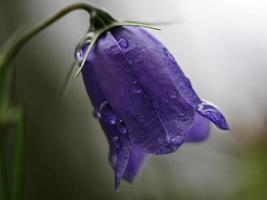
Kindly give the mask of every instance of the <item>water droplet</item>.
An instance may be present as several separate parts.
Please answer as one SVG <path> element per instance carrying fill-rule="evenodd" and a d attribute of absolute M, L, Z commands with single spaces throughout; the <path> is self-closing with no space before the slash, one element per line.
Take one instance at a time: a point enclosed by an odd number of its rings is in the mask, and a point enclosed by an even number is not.
<path fill-rule="evenodd" d="M 116 141 L 120 138 L 117 136 L 116 136 L 112 137 L 113 142 L 114 141 Z"/>
<path fill-rule="evenodd" d="M 82 49 L 78 49 L 80 50 L 76 51 L 76 55 L 75 56 L 78 63 L 81 64 L 83 59 L 83 55 L 84 57 Z"/>
<path fill-rule="evenodd" d="M 118 149 L 121 147 L 120 141 L 118 136 L 114 136 L 112 139 L 112 142 L 115 148 Z"/>
<path fill-rule="evenodd" d="M 123 121 L 121 119 L 117 124 L 117 130 L 122 134 L 126 134 L 127 133 L 127 129 Z"/>
<path fill-rule="evenodd" d="M 132 87 L 132 92 L 138 94 L 140 94 L 142 91 L 142 87 L 138 80 L 135 80 Z"/>
<path fill-rule="evenodd" d="M 121 38 L 118 42 L 119 46 L 123 48 L 128 48 L 129 44 L 129 41 L 123 38 Z"/>
<path fill-rule="evenodd" d="M 76 48 L 75 55 L 74 55 L 78 64 L 81 64 L 84 58 L 85 54 L 86 51 L 91 42 L 93 37 L 95 33 L 93 31 L 89 31 L 86 35 L 86 37 L 82 39 Z"/>
<path fill-rule="evenodd" d="M 171 139 L 172 144 L 177 145 L 181 145 L 184 141 L 184 137 L 182 136 L 177 136 Z"/>
<path fill-rule="evenodd" d="M 101 118 L 106 122 L 111 124 L 114 125 L 117 123 L 117 118 L 111 107 L 107 101 L 104 101 L 101 105 L 99 110 L 101 114 Z"/>
<path fill-rule="evenodd" d="M 197 107 L 197 109 L 200 113 L 204 113 L 203 114 L 208 112 L 211 111 L 216 111 L 215 107 L 214 107 L 211 105 L 204 102 L 200 103 Z"/>
<path fill-rule="evenodd" d="M 101 114 L 98 110 L 94 110 L 93 112 L 93 116 L 97 119 L 101 119 Z"/>

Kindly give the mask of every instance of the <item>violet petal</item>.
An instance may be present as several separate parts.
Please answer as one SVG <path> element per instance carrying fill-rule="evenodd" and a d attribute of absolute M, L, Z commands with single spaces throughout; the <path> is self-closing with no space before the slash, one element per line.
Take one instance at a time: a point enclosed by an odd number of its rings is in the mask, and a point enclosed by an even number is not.
<path fill-rule="evenodd" d="M 186 136 L 185 142 L 201 142 L 207 139 L 209 135 L 210 131 L 210 121 L 207 119 L 203 117 L 196 113 L 193 125 L 186 135 Z"/>
<path fill-rule="evenodd" d="M 90 67 L 94 69 L 95 74 L 100 86 L 107 100 L 113 109 L 121 118 L 125 123 L 129 132 L 131 141 L 144 151 L 156 154 L 164 154 L 174 152 L 182 143 L 173 143 L 171 139 L 177 136 L 183 137 L 190 127 L 193 121 L 194 111 L 183 98 L 179 98 L 179 103 L 173 104 L 174 100 L 168 101 L 163 97 L 155 95 L 148 90 L 144 90 L 145 88 L 142 84 L 137 85 L 138 78 L 133 68 L 123 53 L 117 42 L 110 32 L 108 32 L 100 38 L 92 54 L 92 57 L 88 61 Z M 136 87 L 134 89 L 139 92 L 133 92 L 133 87 Z M 167 86 L 164 90 L 168 90 Z"/>
<path fill-rule="evenodd" d="M 123 178 L 128 181 L 131 182 L 133 182 L 135 177 L 136 177 L 138 173 L 143 165 L 148 156 L 145 152 L 141 151 L 139 148 L 134 145 L 132 145 L 130 156 L 127 167 L 124 174 Z"/>
<path fill-rule="evenodd" d="M 180 108 L 182 100 L 186 101 L 189 104 L 202 116 L 210 120 L 219 128 L 225 130 L 229 130 L 227 123 L 221 112 L 210 105 L 204 104 L 210 107 L 208 111 L 199 111 L 198 107 L 204 103 L 198 96 L 192 87 L 191 83 L 181 70 L 174 58 L 166 48 L 154 37 L 146 31 L 140 28 L 132 27 L 128 27 L 124 28 L 116 28 L 113 32 L 117 41 L 128 41 L 128 48 L 121 48 L 124 54 L 127 58 L 129 62 L 134 68 L 135 73 L 138 77 L 141 84 L 156 97 L 161 97 L 170 103 L 175 104 Z"/>
<path fill-rule="evenodd" d="M 118 131 L 116 127 L 113 123 L 109 123 L 110 119 L 109 115 L 116 116 L 116 115 L 109 107 L 102 111 L 105 113 L 99 113 L 98 117 L 100 121 L 102 127 L 108 140 L 110 149 L 110 160 L 115 172 L 115 189 L 118 190 L 122 178 L 125 172 L 126 168 L 128 164 L 129 156 L 130 156 L 131 144 L 127 134 L 121 135 Z M 101 112 L 98 110 L 103 104 L 103 102 L 107 102 L 105 96 L 102 91 L 99 85 L 98 81 L 94 75 L 94 69 L 89 66 L 87 61 L 86 66 L 83 70 L 83 76 L 86 88 L 92 103 L 96 110 L 95 112 Z"/>

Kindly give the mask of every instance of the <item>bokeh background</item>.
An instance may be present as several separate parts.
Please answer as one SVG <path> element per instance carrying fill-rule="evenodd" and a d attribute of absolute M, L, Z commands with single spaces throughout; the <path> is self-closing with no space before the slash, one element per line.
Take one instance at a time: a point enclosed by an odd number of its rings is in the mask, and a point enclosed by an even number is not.
<path fill-rule="evenodd" d="M 231 133 L 225 133 L 213 127 L 211 137 L 204 143 L 183 145 L 176 153 L 166 156 L 152 156 L 134 184 L 123 183 L 120 192 L 116 193 L 113 188 L 113 172 L 107 161 L 108 148 L 106 139 L 99 125 L 91 115 L 92 109 L 80 77 L 73 78 L 64 99 L 60 99 L 59 92 L 73 58 L 75 46 L 89 26 L 87 14 L 82 11 L 73 12 L 43 32 L 26 45 L 15 60 L 16 76 L 14 96 L 17 102 L 25 107 L 27 124 L 26 130 L 25 191 L 25 200 L 58 200 L 113 199 L 190 200 L 267 199 L 267 75 L 267 0 L 207 0 L 203 1 L 193 0 L 92 0 L 86 2 L 108 9 L 116 18 L 160 23 L 176 21 L 175 24 L 162 26 L 162 32 L 152 31 L 172 52 L 202 98 L 217 104 L 225 114 L 231 127 Z M 50 16 L 67 5 L 76 1 L 66 0 L 55 1 L 49 0 L 0 0 L 0 46 L 4 43 L 17 27 L 26 21 L 33 24 Z M 12 149 L 12 136 L 7 141 L 7 149 Z M 9 166 L 13 165 L 10 157 Z"/>

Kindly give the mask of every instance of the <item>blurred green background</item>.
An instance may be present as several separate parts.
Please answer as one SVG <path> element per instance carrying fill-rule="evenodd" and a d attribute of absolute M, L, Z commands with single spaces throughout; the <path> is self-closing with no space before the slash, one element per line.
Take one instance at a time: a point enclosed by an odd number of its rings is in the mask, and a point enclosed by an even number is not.
<path fill-rule="evenodd" d="M 17 103 L 24 106 L 26 113 L 25 200 L 63 200 L 108 199 L 197 200 L 267 199 L 267 112 L 266 63 L 267 41 L 266 37 L 267 5 L 265 1 L 240 0 L 232 1 L 206 0 L 205 2 L 190 0 L 149 0 L 145 1 L 113 0 L 86 1 L 107 9 L 117 18 L 153 22 L 179 21 L 179 23 L 162 27 L 163 31 L 154 33 L 171 50 L 201 96 L 217 104 L 225 114 L 228 119 L 232 129 L 230 134 L 222 132 L 213 127 L 211 137 L 205 143 L 184 145 L 174 154 L 163 156 L 152 156 L 149 160 L 134 184 L 122 183 L 120 192 L 116 193 L 113 188 L 113 172 L 107 161 L 108 149 L 107 142 L 97 122 L 92 116 L 92 108 L 84 88 L 81 77 L 73 78 L 64 99 L 60 98 L 59 92 L 74 54 L 74 48 L 89 26 L 87 13 L 77 11 L 67 16 L 43 32 L 26 45 L 15 60 L 16 74 L 14 97 Z M 33 24 L 50 16 L 67 5 L 76 1 L 66 0 L 57 1 L 25 0 L 0 0 L 0 46 L 26 20 Z M 5 146 L 8 159 L 8 170 L 12 167 L 12 152 L 15 134 L 10 134 L 7 138 Z"/>

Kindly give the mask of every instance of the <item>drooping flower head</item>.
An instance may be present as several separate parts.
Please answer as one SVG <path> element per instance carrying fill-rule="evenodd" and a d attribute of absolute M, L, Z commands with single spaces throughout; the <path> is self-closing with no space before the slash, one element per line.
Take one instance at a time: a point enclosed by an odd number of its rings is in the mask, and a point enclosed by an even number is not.
<path fill-rule="evenodd" d="M 100 34 L 87 57 L 86 51 L 89 44 L 85 43 L 81 47 L 77 52 L 77 59 L 80 64 L 84 61 L 84 66 L 82 70 L 83 79 L 88 93 L 95 110 L 94 115 L 99 121 L 104 131 L 109 143 L 110 149 L 110 160 L 115 172 L 115 187 L 118 189 L 121 179 L 132 181 L 136 175 L 147 155 L 148 154 L 166 154 L 174 152 L 185 142 L 197 142 L 205 140 L 208 136 L 209 132 L 209 121 L 213 122 L 217 127 L 223 130 L 228 130 L 229 128 L 224 117 L 216 107 L 201 100 L 194 90 L 189 80 L 185 75 L 170 52 L 153 36 L 147 31 L 139 27 L 127 26 L 120 26 L 107 29 Z"/>

